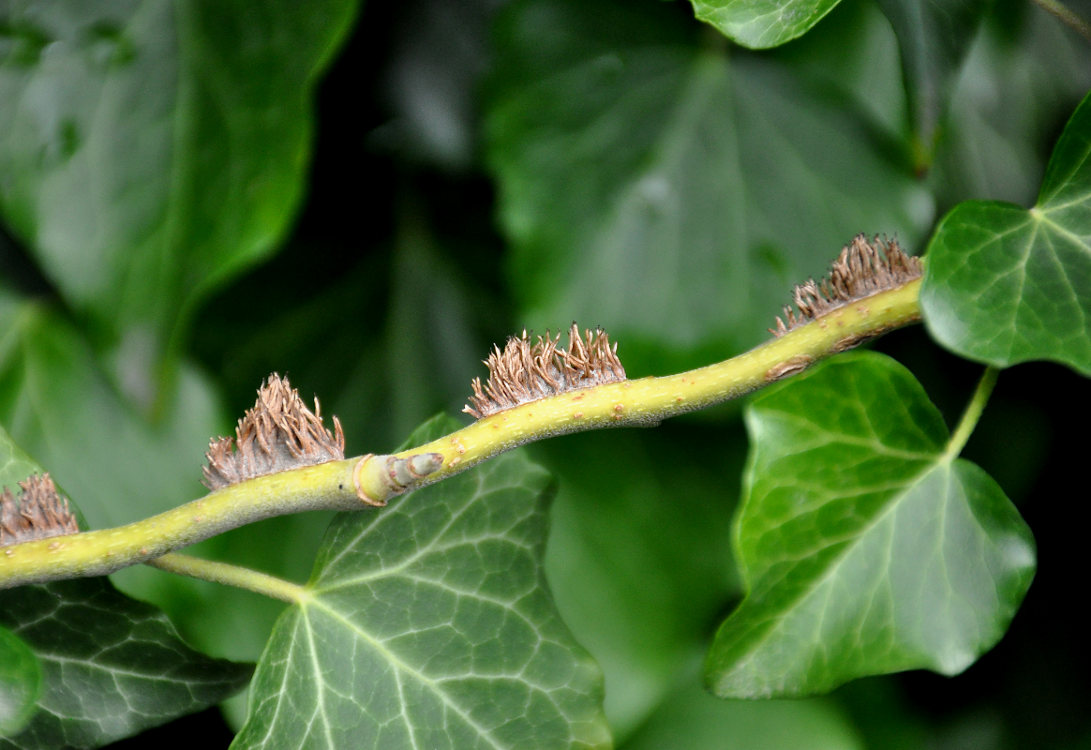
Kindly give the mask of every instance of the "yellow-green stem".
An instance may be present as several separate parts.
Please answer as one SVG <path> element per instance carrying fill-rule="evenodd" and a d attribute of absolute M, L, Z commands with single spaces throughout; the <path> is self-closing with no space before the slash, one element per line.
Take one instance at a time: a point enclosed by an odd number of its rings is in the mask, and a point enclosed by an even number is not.
<path fill-rule="evenodd" d="M 438 469 L 406 486 L 393 476 L 388 456 L 366 456 L 277 473 L 220 489 L 198 500 L 156 516 L 121 527 L 22 543 L 0 549 L 0 588 L 56 579 L 107 574 L 120 568 L 158 558 L 171 551 L 234 528 L 275 515 L 318 509 L 351 510 L 382 504 L 392 495 L 443 479 L 513 447 L 551 436 L 599 428 L 655 424 L 662 419 L 733 399 L 805 369 L 818 360 L 897 327 L 919 320 L 919 279 L 837 309 L 735 358 L 680 374 L 624 381 L 568 392 L 498 412 L 431 443 L 394 455 L 402 459 L 429 453 L 442 462 Z"/>
<path fill-rule="evenodd" d="M 336 461 L 260 477 L 215 491 L 202 498 L 165 512 L 124 526 L 26 542 L 0 548 L 0 588 L 57 579 L 102 575 L 161 556 L 166 553 L 251 522 L 286 513 L 324 509 L 344 510 L 364 507 L 357 496 L 353 481 L 354 460 Z"/>
<path fill-rule="evenodd" d="M 892 329 L 919 320 L 919 278 L 893 290 L 880 293 L 838 309 L 729 360 L 679 374 L 628 380 L 560 394 L 498 412 L 433 442 L 395 455 L 401 457 L 431 451 L 443 456 L 443 467 L 420 483 L 432 483 L 521 444 L 556 435 L 598 428 L 655 424 L 665 418 L 734 399 L 806 368 L 816 361 Z M 370 476 L 361 481 L 370 487 L 376 480 Z"/>
<path fill-rule="evenodd" d="M 307 588 L 252 569 L 220 562 L 206 560 L 177 553 L 169 553 L 145 563 L 162 570 L 199 579 L 228 585 L 247 590 L 290 603 L 299 603 L 310 597 Z"/>

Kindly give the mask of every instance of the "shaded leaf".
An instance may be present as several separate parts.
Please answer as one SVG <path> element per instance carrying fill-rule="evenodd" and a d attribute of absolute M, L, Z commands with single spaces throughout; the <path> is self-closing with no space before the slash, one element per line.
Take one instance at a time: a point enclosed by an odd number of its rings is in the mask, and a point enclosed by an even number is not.
<path fill-rule="evenodd" d="M 559 620 L 545 585 L 540 563 L 545 534 L 549 476 L 516 451 L 421 491 L 405 495 L 378 512 L 340 514 L 330 527 L 305 598 L 278 621 L 254 680 L 248 721 L 235 741 L 235 747 L 473 748 L 606 747 L 610 740 L 601 711 L 601 673 Z M 432 420 L 414 434 L 414 443 L 436 437 L 457 426 L 451 419 Z"/>
<path fill-rule="evenodd" d="M 752 445 L 735 542 L 749 594 L 720 628 L 706 663 L 706 680 L 717 695 L 740 697 L 805 695 L 824 692 L 857 677 L 924 667 L 948 675 L 962 671 L 1001 638 L 1033 577 L 1035 553 L 1030 531 L 996 483 L 976 465 L 944 453 L 948 433 L 939 414 L 910 373 L 891 359 L 867 352 L 842 356 L 753 400 L 746 414 Z"/>
<path fill-rule="evenodd" d="M 946 110 L 951 89 L 991 0 L 879 0 L 879 4 L 895 30 L 901 52 L 903 71 L 912 119 L 917 165 L 922 170 L 930 165 L 939 121 Z"/>
<path fill-rule="evenodd" d="M 592 8 L 561 0 L 516 3 L 502 18 L 496 71 L 488 111 L 489 159 L 500 181 L 500 217 L 513 245 L 509 268 L 525 325 L 556 329 L 574 319 L 607 328 L 630 372 L 669 371 L 757 343 L 791 282 L 820 273 L 855 232 L 891 232 L 911 247 L 931 218 L 929 197 L 889 159 L 850 109 L 809 87 L 791 68 L 764 57 L 734 56 L 699 47 L 680 18 L 664 6 L 598 3 Z"/>
<path fill-rule="evenodd" d="M 96 747 L 220 702 L 247 684 L 253 667 L 205 657 L 184 644 L 167 618 L 158 609 L 120 594 L 105 578 L 89 578 L 0 590 L 0 624 L 31 648 L 41 667 L 42 687 L 37 711 L 20 733 L 0 740 L 0 748 Z M 14 486 L 16 482 L 41 469 L 0 429 L 0 486 Z"/>
<path fill-rule="evenodd" d="M 929 245 L 920 303 L 928 329 L 938 341 L 960 355 L 1002 367 L 1040 358 L 1064 363 L 1087 375 L 1091 375 L 1091 139 L 1091 95 L 1079 105 L 1054 148 L 1036 205 L 1030 210 L 998 202 L 971 201 L 960 204 L 943 219 Z"/>
<path fill-rule="evenodd" d="M 286 228 L 300 196 L 309 148 L 311 88 L 353 16 L 353 0 L 329 0 L 302 10 L 295 3 L 209 2 L 152 5 L 127 0 L 110 4 L 6 5 L 0 13 L 0 49 L 8 52 L 0 64 L 0 130 L 0 215 L 24 241 L 73 308 L 90 313 L 108 343 L 118 343 L 122 370 L 149 369 L 203 291 L 269 253 Z"/>
<path fill-rule="evenodd" d="M 37 714 L 20 734 L 0 741 L 0 748 L 96 747 L 217 703 L 246 685 L 252 673 L 252 666 L 209 658 L 187 647 L 161 611 L 118 593 L 104 577 L 27 586 L 0 592 L 0 621 L 34 649 L 44 672 L 44 689 Z"/>
<path fill-rule="evenodd" d="M 803 35 L 839 4 L 839 0 L 691 0 L 697 17 L 709 23 L 738 44 L 755 49 L 775 47 Z"/>
<path fill-rule="evenodd" d="M 20 639 L 5 628 L 0 628 L 0 737 L 10 736 L 20 732 L 37 710 L 37 703 L 42 691 L 42 669 L 33 651 Z"/>
<path fill-rule="evenodd" d="M 701 688 L 696 669 L 691 669 L 685 685 L 673 692 L 624 747 L 628 750 L 664 750 L 670 748 L 684 748 L 688 750 L 799 750 L 862 750 L 866 745 L 834 701 L 827 699 L 748 701 L 726 701 L 718 699 Z"/>
<path fill-rule="evenodd" d="M 606 691 L 605 710 L 616 742 L 623 746 L 628 735 L 645 723 L 663 699 L 675 690 L 680 679 L 692 679 L 688 662 L 707 647 L 710 625 L 724 610 L 725 603 L 742 594 L 730 553 L 730 521 L 738 488 L 722 484 L 724 476 L 735 477 L 742 469 L 741 431 L 668 421 L 653 431 L 598 431 L 535 444 L 532 455 L 555 473 L 560 490 L 551 510 L 551 526 L 546 562 L 548 580 L 564 620 L 604 670 Z"/>

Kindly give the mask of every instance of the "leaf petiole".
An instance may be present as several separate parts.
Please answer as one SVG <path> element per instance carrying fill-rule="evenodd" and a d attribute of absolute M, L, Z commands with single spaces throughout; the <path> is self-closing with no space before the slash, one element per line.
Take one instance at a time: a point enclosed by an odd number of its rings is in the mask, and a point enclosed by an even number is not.
<path fill-rule="evenodd" d="M 972 434 L 982 414 L 997 380 L 999 369 L 990 366 L 986 368 L 979 381 L 974 393 L 948 443 L 944 452 L 944 458 L 949 461 L 954 459 L 959 455 Z"/>

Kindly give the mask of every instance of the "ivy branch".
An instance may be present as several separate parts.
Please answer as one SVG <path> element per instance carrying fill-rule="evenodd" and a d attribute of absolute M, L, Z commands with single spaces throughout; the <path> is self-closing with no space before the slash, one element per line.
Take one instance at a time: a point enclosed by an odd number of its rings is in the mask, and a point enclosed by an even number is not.
<path fill-rule="evenodd" d="M 894 329 L 919 321 L 920 261 L 905 255 L 896 243 L 857 237 L 842 253 L 823 282 L 808 281 L 794 289 L 795 309 L 786 307 L 770 341 L 731 359 L 675 375 L 626 379 L 604 332 L 587 332 L 585 340 L 574 325 L 567 349 L 557 349 L 558 340 L 547 336 L 532 345 L 525 334 L 489 357 L 490 379 L 484 388 L 476 381 L 468 412 L 479 417 L 474 423 L 428 444 L 392 455 L 368 455 L 344 459 L 341 427 L 334 417 L 334 434 L 323 427 L 317 402 L 312 414 L 285 381 L 272 375 L 254 408 L 240 421 L 236 437 L 214 439 L 210 446 L 204 480 L 213 490 L 206 496 L 155 516 L 115 528 L 48 536 L 49 528 L 39 529 L 0 548 L 0 588 L 67 578 L 104 575 L 137 563 L 147 563 L 168 571 L 233 585 L 294 603 L 308 596 L 304 587 L 240 567 L 188 557 L 175 550 L 260 519 L 309 510 L 355 510 L 386 505 L 388 498 L 444 479 L 512 448 L 548 437 L 600 428 L 651 425 L 670 417 L 734 399 L 802 371 L 818 361 Z"/>

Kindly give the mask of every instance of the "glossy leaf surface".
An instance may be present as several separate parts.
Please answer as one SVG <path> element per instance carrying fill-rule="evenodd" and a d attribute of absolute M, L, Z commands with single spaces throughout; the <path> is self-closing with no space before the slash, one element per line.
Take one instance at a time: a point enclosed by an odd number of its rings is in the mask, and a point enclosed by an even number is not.
<path fill-rule="evenodd" d="M 973 201 L 961 203 L 944 218 L 930 244 L 921 300 L 926 324 L 934 337 L 957 354 L 1002 367 L 1040 358 L 1065 363 L 1085 375 L 1091 375 L 1091 97 L 1087 97 L 1072 116 L 1053 152 L 1036 205 L 1028 210 L 1006 203 Z"/>
<path fill-rule="evenodd" d="M 976 465 L 945 453 L 947 431 L 939 414 L 909 371 L 879 354 L 859 353 L 839 357 L 754 399 L 746 414 L 752 445 L 735 542 L 748 590 L 747 598 L 720 628 L 706 662 L 706 679 L 715 693 L 728 698 L 819 694 L 857 677 L 924 667 L 948 675 L 961 672 L 1003 635 L 1033 576 L 1036 550 L 1029 530 L 997 484 Z"/>
<path fill-rule="evenodd" d="M 763 48 L 774 47 L 801 36 L 838 5 L 839 0 L 691 0 L 697 17 L 709 23 L 738 44 L 752 48 Z"/>
<path fill-rule="evenodd" d="M 397 499 L 384 509 L 339 515 L 328 531 L 305 600 L 292 607 L 277 624 L 255 677 L 248 720 L 233 746 L 241 748 L 501 748 L 606 747 L 611 740 L 602 715 L 602 674 L 564 627 L 547 592 L 541 567 L 549 490 L 549 475 L 518 453 L 508 453 L 464 474 Z M 457 425 L 447 417 L 428 422 L 414 436 L 414 443 L 439 436 Z"/>

